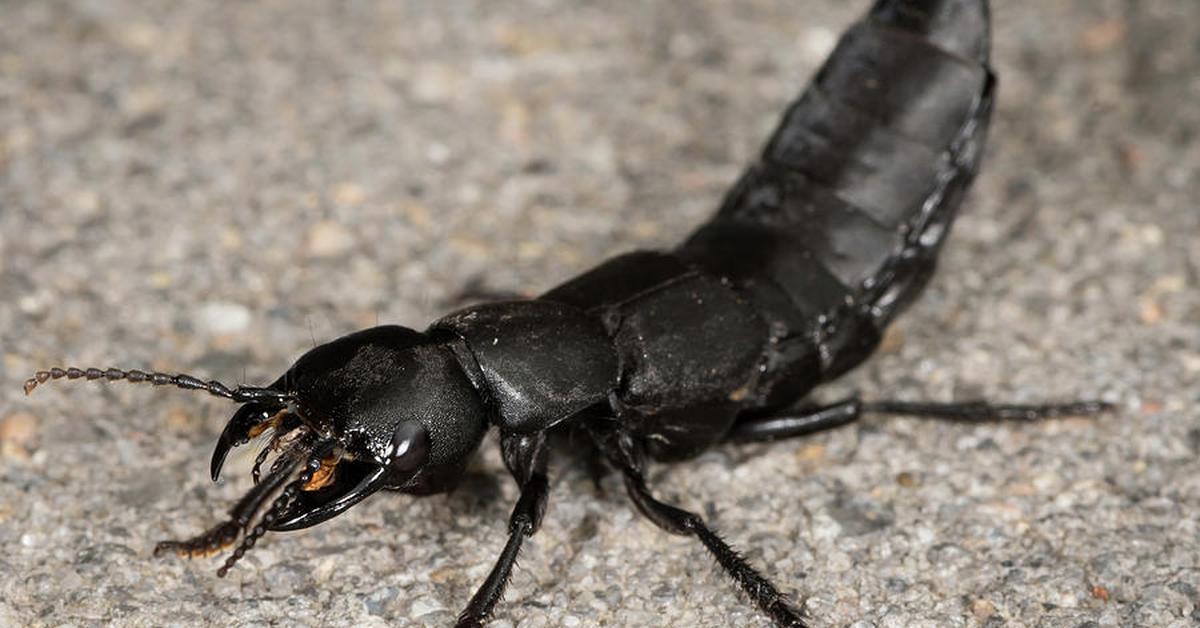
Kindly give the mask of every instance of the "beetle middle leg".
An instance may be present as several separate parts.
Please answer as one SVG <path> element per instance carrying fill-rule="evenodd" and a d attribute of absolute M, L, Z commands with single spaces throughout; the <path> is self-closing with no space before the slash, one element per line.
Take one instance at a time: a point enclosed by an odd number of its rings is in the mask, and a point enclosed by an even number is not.
<path fill-rule="evenodd" d="M 737 422 L 726 439 L 738 442 L 769 441 L 806 435 L 842 426 L 857 421 L 865 414 L 878 414 L 890 416 L 907 416 L 973 423 L 1004 421 L 1028 421 L 1071 416 L 1092 416 L 1112 409 L 1112 404 L 1100 401 L 1080 401 L 1055 404 L 994 404 L 982 401 L 954 402 L 921 402 L 887 401 L 863 402 L 855 397 L 831 404 L 803 410 L 785 410 L 778 414 L 752 418 Z"/>
<path fill-rule="evenodd" d="M 639 511 L 657 526 L 668 532 L 698 538 L 725 571 L 777 626 L 792 628 L 803 628 L 807 625 L 802 618 L 800 611 L 794 608 L 774 584 L 749 564 L 743 556 L 729 545 L 696 514 L 658 500 L 650 491 L 644 476 L 645 454 L 637 440 L 624 429 L 594 429 L 592 434 L 598 446 L 605 454 L 610 463 L 623 473 L 627 492 Z"/>
<path fill-rule="evenodd" d="M 470 601 L 466 609 L 460 614 L 457 624 L 459 628 L 481 626 L 491 615 L 495 606 L 502 596 L 525 538 L 531 536 L 540 528 L 549 493 L 547 470 L 548 461 L 545 432 L 537 432 L 532 434 L 504 434 L 501 439 L 502 455 L 506 466 L 520 486 L 520 495 L 511 515 L 509 525 L 509 537 L 495 566 Z"/>

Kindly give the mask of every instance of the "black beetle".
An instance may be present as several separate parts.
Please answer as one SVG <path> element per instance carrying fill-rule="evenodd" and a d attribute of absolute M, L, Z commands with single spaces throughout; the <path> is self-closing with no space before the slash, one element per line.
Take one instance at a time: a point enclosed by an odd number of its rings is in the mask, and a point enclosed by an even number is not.
<path fill-rule="evenodd" d="M 658 500 L 645 483 L 646 462 L 683 460 L 720 443 L 793 437 L 854 422 L 864 413 L 911 414 L 960 420 L 1029 419 L 1102 411 L 1100 401 L 1036 406 L 845 401 L 817 408 L 796 405 L 813 389 L 863 362 L 879 344 L 884 328 L 922 291 L 980 160 L 994 100 L 995 80 L 989 64 L 989 14 L 985 0 L 879 0 L 866 17 L 848 31 L 809 89 L 791 107 L 760 158 L 731 190 L 718 213 L 673 252 L 635 252 L 615 258 L 535 299 L 486 303 L 443 317 L 423 333 L 394 325 L 370 328 L 313 348 L 269 387 L 233 387 L 188 376 L 130 370 L 59 368 L 39 372 L 25 384 L 26 393 L 50 379 L 126 380 L 201 390 L 242 404 L 227 424 L 212 455 L 211 474 L 216 480 L 230 449 L 271 432 L 253 468 L 255 486 L 232 508 L 229 519 L 194 539 L 160 543 L 157 550 L 203 555 L 239 543 L 219 571 L 222 576 L 268 531 L 294 530 L 322 523 L 384 488 L 421 496 L 452 490 L 488 429 L 499 430 L 503 461 L 521 489 L 509 522 L 509 538 L 496 565 L 460 617 L 463 626 L 486 622 L 500 598 L 524 539 L 538 531 L 546 504 L 551 436 L 566 435 L 587 446 L 570 452 L 621 472 L 633 504 L 661 529 L 697 538 L 762 611 L 780 626 L 804 626 L 804 620 L 783 594 L 693 513 Z M 276 453 L 265 477 L 259 470 Z"/>

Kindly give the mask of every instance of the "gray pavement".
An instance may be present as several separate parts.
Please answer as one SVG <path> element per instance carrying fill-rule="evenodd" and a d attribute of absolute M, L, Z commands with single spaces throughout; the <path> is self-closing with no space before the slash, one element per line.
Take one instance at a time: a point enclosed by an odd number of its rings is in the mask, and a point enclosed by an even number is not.
<path fill-rule="evenodd" d="M 185 370 L 230 381 L 267 383 L 310 345 L 380 321 L 425 326 L 467 282 L 535 294 L 619 251 L 672 244 L 704 219 L 840 33 L 867 2 L 740 0 L 346 2 L 7 1 L 0 3 L 0 606 L 0 625 L 440 626 L 448 624 L 493 564 L 515 494 L 490 440 L 458 493 L 420 500 L 383 494 L 315 530 L 267 537 L 227 579 L 215 578 L 218 559 L 152 559 L 154 541 L 196 533 L 217 520 L 249 483 L 247 453 L 234 458 L 221 485 L 207 479 L 207 456 L 231 406 L 200 395 L 127 386 L 63 385 L 23 397 L 20 383 L 36 368 L 65 362 Z M 1102 419 L 971 427 L 918 419 L 878 420 L 792 443 L 719 449 L 686 464 L 654 469 L 659 492 L 698 510 L 809 610 L 814 626 L 1190 626 L 1200 624 L 1200 429 L 1197 380 L 1200 375 L 1200 47 L 1200 4 L 1189 0 L 1005 0 L 996 9 L 995 49 L 1002 90 L 988 160 L 928 292 L 891 333 L 884 351 L 824 397 L 859 389 L 868 398 L 1040 400 L 1103 397 L 1120 408 Z M 498 615 L 497 626 L 765 626 L 693 541 L 665 535 L 635 516 L 613 477 L 598 496 L 582 472 L 560 466 L 544 530 L 530 543 Z"/>

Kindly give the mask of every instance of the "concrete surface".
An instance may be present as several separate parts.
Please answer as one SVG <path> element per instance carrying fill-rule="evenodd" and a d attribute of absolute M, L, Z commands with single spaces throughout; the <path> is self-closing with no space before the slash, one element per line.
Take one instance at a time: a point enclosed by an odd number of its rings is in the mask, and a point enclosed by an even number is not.
<path fill-rule="evenodd" d="M 155 540 L 191 535 L 214 522 L 249 484 L 246 454 L 232 461 L 228 482 L 207 480 L 207 454 L 231 406 L 186 392 L 76 383 L 21 396 L 21 383 L 35 368 L 64 362 L 184 370 L 232 381 L 268 382 L 313 343 L 383 320 L 422 326 L 445 310 L 445 300 L 474 278 L 490 289 L 543 290 L 620 250 L 673 243 L 704 218 L 864 1 L 726 0 L 347 2 L 6 1 L 0 10 L 0 625 L 447 625 L 491 567 L 514 493 L 489 442 L 463 489 L 447 499 L 381 496 L 310 532 L 269 536 L 226 580 L 214 577 L 217 560 L 151 559 Z M 1200 623 L 1200 438 L 1196 382 L 1200 368 L 1200 140 L 1200 5 L 1190 0 L 1006 0 L 997 7 L 995 38 L 1002 90 L 989 159 L 929 292 L 896 328 L 885 351 L 841 385 L 873 398 L 1038 400 L 1101 396 L 1121 409 L 1100 419 L 971 428 L 918 419 L 879 420 L 800 441 L 714 451 L 693 462 L 654 470 L 659 491 L 699 510 L 809 610 L 814 626 L 1188 626 Z M 667 536 L 635 517 L 614 480 L 599 497 L 580 471 L 559 474 L 544 531 L 528 546 L 496 626 L 765 626 L 694 541 Z"/>

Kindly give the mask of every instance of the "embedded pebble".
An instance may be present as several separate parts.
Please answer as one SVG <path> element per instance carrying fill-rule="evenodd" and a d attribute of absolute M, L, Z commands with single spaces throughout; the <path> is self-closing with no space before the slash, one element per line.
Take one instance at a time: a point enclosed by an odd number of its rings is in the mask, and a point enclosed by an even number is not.
<path fill-rule="evenodd" d="M 214 335 L 235 334 L 245 331 L 251 322 L 252 314 L 247 307 L 237 303 L 225 302 L 210 302 L 202 305 L 197 313 L 196 318 L 197 327 L 201 330 Z"/>
<path fill-rule="evenodd" d="M 40 435 L 40 421 L 37 416 L 27 412 L 17 412 L 0 419 L 0 457 L 11 457 L 28 458 L 38 447 Z"/>
<path fill-rule="evenodd" d="M 419 617 L 433 613 L 446 610 L 445 606 L 436 600 L 429 598 L 420 598 L 410 603 L 409 610 L 413 617 Z"/>
<path fill-rule="evenodd" d="M 347 252 L 354 246 L 356 241 L 354 235 L 344 226 L 336 221 L 325 220 L 315 224 L 309 229 L 305 245 L 305 249 L 309 256 L 317 258 L 326 258 L 339 256 Z"/>

